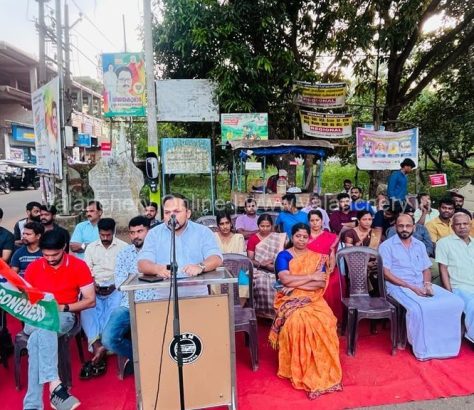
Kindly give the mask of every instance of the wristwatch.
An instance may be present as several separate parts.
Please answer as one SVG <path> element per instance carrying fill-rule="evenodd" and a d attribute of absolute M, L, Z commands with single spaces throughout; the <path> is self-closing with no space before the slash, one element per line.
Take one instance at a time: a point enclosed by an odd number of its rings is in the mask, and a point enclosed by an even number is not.
<path fill-rule="evenodd" d="M 70 311 L 70 307 L 69 304 L 65 304 L 63 307 L 63 312 L 68 312 Z"/>
<path fill-rule="evenodd" d="M 205 272 L 206 266 L 205 267 L 204 263 L 200 263 L 197 265 L 201 268 L 201 272 L 199 273 L 203 273 Z"/>

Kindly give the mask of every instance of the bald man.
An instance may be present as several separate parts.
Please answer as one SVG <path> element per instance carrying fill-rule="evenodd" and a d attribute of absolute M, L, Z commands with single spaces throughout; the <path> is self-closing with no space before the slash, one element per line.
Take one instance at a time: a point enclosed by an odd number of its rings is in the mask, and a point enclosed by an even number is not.
<path fill-rule="evenodd" d="M 436 249 L 436 261 L 439 265 L 443 286 L 450 291 L 462 298 L 464 302 L 464 307 L 466 331 L 465 337 L 474 343 L 474 237 L 470 236 L 471 218 L 467 213 L 457 212 L 452 219 L 452 224 L 453 234 L 439 240 Z"/>

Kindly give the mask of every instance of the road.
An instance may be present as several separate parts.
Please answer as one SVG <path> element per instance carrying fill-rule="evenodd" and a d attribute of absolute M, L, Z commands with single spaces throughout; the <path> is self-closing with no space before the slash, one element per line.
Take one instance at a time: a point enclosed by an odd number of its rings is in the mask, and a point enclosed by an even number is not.
<path fill-rule="evenodd" d="M 27 189 L 29 190 L 18 191 L 12 190 L 10 194 L 7 195 L 2 192 L 0 194 L 0 208 L 2 208 L 4 215 L 1 225 L 12 232 L 16 221 L 26 216 L 26 204 L 31 201 L 37 201 L 41 203 L 41 191 L 39 190 Z"/>

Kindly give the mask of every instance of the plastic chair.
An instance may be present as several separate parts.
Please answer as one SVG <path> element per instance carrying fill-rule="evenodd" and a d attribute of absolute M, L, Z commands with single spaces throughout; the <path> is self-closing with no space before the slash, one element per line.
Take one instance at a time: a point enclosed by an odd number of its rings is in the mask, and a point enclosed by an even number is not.
<path fill-rule="evenodd" d="M 81 325 L 79 317 L 76 316 L 75 324 L 71 330 L 58 338 L 58 371 L 59 377 L 64 384 L 68 387 L 72 386 L 71 364 L 69 343 L 72 338 L 75 337 L 81 362 L 84 363 L 84 358 L 81 334 Z M 22 330 L 15 336 L 14 349 L 15 364 L 14 368 L 16 389 L 21 391 L 21 356 L 28 354 L 27 345 L 29 336 Z"/>
<path fill-rule="evenodd" d="M 346 330 L 347 344 L 347 354 L 351 356 L 355 355 L 358 332 L 358 322 L 362 319 L 381 319 L 385 318 L 390 320 L 391 326 L 392 356 L 396 353 L 398 335 L 397 316 L 396 308 L 387 300 L 386 294 L 385 283 L 382 268 L 382 261 L 378 252 L 370 248 L 357 246 L 353 247 L 347 247 L 341 250 L 337 254 L 337 263 L 340 270 L 345 261 L 347 269 L 346 271 L 349 282 L 349 296 L 343 295 L 341 285 L 341 299 L 347 310 L 347 326 Z M 370 297 L 368 287 L 368 277 L 367 273 L 368 263 L 370 258 L 376 258 L 378 270 L 377 277 L 380 297 Z M 340 281 L 346 278 L 340 277 Z"/>
<path fill-rule="evenodd" d="M 396 308 L 397 316 L 397 330 L 398 328 L 397 336 L 397 340 L 398 348 L 402 350 L 406 348 L 407 341 L 406 318 L 406 310 L 403 305 L 400 304 L 396 299 L 389 295 L 387 295 L 387 300 Z"/>
<path fill-rule="evenodd" d="M 215 231 L 217 230 L 217 226 L 216 217 L 212 215 L 207 215 L 209 216 L 202 216 L 198 218 L 195 222 L 206 226 L 210 228 L 211 230 Z"/>
<path fill-rule="evenodd" d="M 240 270 L 248 271 L 249 277 L 249 298 L 246 306 L 241 308 L 239 296 L 238 283 L 234 283 L 234 318 L 235 332 L 245 332 L 248 340 L 253 371 L 258 370 L 258 346 L 257 323 L 257 319 L 254 308 L 253 291 L 253 266 L 251 260 L 247 257 L 239 254 L 231 253 L 223 254 L 224 260 L 222 265 L 229 270 L 233 277 L 238 278 Z M 221 293 L 227 293 L 226 288 L 229 285 L 221 285 Z"/>

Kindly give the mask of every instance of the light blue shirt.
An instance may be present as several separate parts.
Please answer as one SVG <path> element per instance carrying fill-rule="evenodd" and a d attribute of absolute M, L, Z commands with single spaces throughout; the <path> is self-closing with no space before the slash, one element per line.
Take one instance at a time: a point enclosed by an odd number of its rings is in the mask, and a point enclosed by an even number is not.
<path fill-rule="evenodd" d="M 383 260 L 383 266 L 388 269 L 398 278 L 414 286 L 423 287 L 423 271 L 431 267 L 432 264 L 427 254 L 425 245 L 420 241 L 412 236 L 410 245 L 407 247 L 402 243 L 398 235 L 395 235 L 383 242 L 379 247 L 379 252 Z M 386 282 L 388 293 L 394 288 L 399 286 Z"/>
<path fill-rule="evenodd" d="M 139 252 L 135 246 L 131 244 L 121 250 L 117 256 L 116 261 L 114 275 L 115 285 L 117 289 L 130 276 L 138 273 L 137 262 Z M 135 291 L 135 301 L 149 301 L 158 299 L 158 295 L 156 289 L 152 289 L 148 290 L 139 290 Z M 119 306 L 129 308 L 129 303 L 128 292 L 122 292 L 122 298 Z"/>
<path fill-rule="evenodd" d="M 178 267 L 178 278 L 187 276 L 182 270 L 185 265 L 202 263 L 204 260 L 213 255 L 219 256 L 222 260 L 222 255 L 214 234 L 211 229 L 203 225 L 188 220 L 183 232 L 176 236 L 176 256 Z M 142 249 L 138 255 L 138 261 L 143 260 L 148 260 L 154 263 L 159 264 L 166 265 L 170 264 L 171 254 L 171 231 L 166 224 L 162 224 L 151 229 L 145 239 Z M 179 290 L 181 296 L 191 296 L 208 294 L 207 286 L 193 286 L 191 287 L 181 287 Z M 169 289 L 159 289 L 160 297 L 168 297 Z"/>
<path fill-rule="evenodd" d="M 285 232 L 290 239 L 292 236 L 292 229 L 295 224 L 300 223 L 304 223 L 309 226 L 308 218 L 308 214 L 303 211 L 299 211 L 293 214 L 292 212 L 282 211 L 278 216 L 275 225 L 278 225 L 280 228 L 280 232 Z"/>
<path fill-rule="evenodd" d="M 70 242 L 80 243 L 84 243 L 88 244 L 97 240 L 99 240 L 99 233 L 97 224 L 93 225 L 90 221 L 84 221 L 77 224 L 71 237 Z M 84 259 L 84 252 L 80 253 L 74 253 L 74 255 L 81 259 Z"/>
<path fill-rule="evenodd" d="M 390 176 L 388 180 L 388 184 L 387 191 L 388 197 L 392 200 L 396 200 L 405 201 L 408 191 L 408 177 L 400 170 L 393 172 Z"/>

